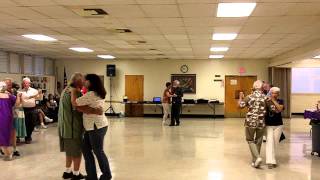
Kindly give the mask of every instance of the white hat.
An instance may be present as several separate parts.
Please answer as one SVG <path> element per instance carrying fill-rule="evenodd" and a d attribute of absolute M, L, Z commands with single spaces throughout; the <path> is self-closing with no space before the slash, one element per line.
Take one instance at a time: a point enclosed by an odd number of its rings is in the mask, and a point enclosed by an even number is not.
<path fill-rule="evenodd" d="M 6 91 L 7 87 L 6 83 L 2 81 L 0 81 L 0 92 L 2 92 L 2 93 Z"/>

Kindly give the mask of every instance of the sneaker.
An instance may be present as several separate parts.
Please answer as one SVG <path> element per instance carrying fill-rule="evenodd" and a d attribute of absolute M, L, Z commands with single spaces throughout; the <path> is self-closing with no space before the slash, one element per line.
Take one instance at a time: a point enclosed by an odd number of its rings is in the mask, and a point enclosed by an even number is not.
<path fill-rule="evenodd" d="M 45 116 L 44 120 L 45 118 L 45 122 L 49 123 L 53 122 L 53 119 L 48 118 L 50 117 Z"/>
<path fill-rule="evenodd" d="M 40 130 L 40 128 L 39 127 L 35 127 L 34 130 L 35 132 L 39 132 Z"/>
<path fill-rule="evenodd" d="M 260 156 L 259 159 L 258 157 L 254 163 L 254 166 L 257 168 L 259 168 L 261 163 L 262 163 L 262 159 Z"/>
<path fill-rule="evenodd" d="M 255 165 L 253 161 L 251 164 L 251 166 L 255 168 Z"/>
<path fill-rule="evenodd" d="M 14 160 L 13 156 L 5 156 L 4 159 L 4 161 L 10 161 Z"/>
<path fill-rule="evenodd" d="M 46 129 L 49 128 L 45 125 L 42 125 L 41 124 L 40 129 Z"/>
<path fill-rule="evenodd" d="M 71 179 L 73 177 L 73 173 L 71 171 L 70 173 L 64 172 L 62 178 L 65 179 Z"/>
<path fill-rule="evenodd" d="M 87 178 L 80 173 L 79 175 L 74 175 L 73 173 L 72 178 L 72 180 L 79 180 Z"/>
<path fill-rule="evenodd" d="M 20 156 L 20 155 L 19 151 L 14 151 L 13 154 L 13 156 Z"/>

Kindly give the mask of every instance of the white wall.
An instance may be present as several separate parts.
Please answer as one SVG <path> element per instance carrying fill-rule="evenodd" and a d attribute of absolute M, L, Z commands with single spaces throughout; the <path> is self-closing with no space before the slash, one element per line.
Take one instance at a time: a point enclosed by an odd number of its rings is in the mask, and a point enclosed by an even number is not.
<path fill-rule="evenodd" d="M 193 95 L 186 94 L 184 98 L 205 98 L 209 99 L 214 98 L 224 101 L 224 88 L 220 82 L 213 82 L 215 75 L 221 75 L 221 79 L 224 79 L 224 75 L 239 75 L 239 67 L 245 67 L 247 72 L 243 75 L 257 75 L 259 79 L 267 79 L 268 77 L 267 70 L 268 62 L 264 60 L 117 60 L 113 61 L 103 60 L 96 61 L 76 60 L 57 60 L 56 65 L 58 69 L 58 81 L 63 82 L 63 69 L 66 68 L 68 79 L 73 72 L 90 73 L 95 73 L 99 75 L 105 75 L 106 73 L 106 64 L 116 64 L 117 74 L 113 81 L 113 100 L 117 100 L 121 101 L 124 94 L 125 88 L 124 75 L 144 75 L 144 100 L 151 100 L 156 96 L 161 96 L 165 86 L 165 82 L 170 81 L 170 74 L 181 74 L 180 69 L 181 65 L 185 64 L 189 66 L 189 74 L 197 74 L 197 93 Z M 105 76 L 105 87 L 109 93 L 109 79 Z M 117 111 L 123 110 L 123 106 L 117 106 Z"/>

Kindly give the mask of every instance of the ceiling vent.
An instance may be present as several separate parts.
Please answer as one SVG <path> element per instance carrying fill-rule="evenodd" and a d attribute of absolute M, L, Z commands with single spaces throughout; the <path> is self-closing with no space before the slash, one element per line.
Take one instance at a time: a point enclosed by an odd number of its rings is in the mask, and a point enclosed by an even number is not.
<path fill-rule="evenodd" d="M 104 10 L 99 8 L 80 8 L 76 7 L 78 8 L 71 8 L 71 10 L 80 16 L 88 18 L 102 18 L 109 14 Z"/>
<path fill-rule="evenodd" d="M 129 33 L 133 32 L 129 29 L 123 28 L 119 28 L 121 29 L 117 29 L 115 30 L 119 33 Z"/>

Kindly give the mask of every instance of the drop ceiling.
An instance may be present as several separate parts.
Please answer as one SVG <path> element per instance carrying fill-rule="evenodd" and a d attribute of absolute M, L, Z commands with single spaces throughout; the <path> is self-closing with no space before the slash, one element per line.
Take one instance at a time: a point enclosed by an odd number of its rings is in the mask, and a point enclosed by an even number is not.
<path fill-rule="evenodd" d="M 223 1 L 213 0 L 27 0 L 1 0 L 0 7 L 0 48 L 4 50 L 37 55 L 60 59 L 96 59 L 96 54 L 109 54 L 120 59 L 157 59 L 161 58 L 178 59 L 208 59 L 209 55 L 214 53 L 210 52 L 210 48 L 214 46 L 226 46 L 230 49 L 224 53 L 224 58 L 255 59 L 260 59 L 272 58 L 300 47 L 320 38 L 320 0 L 264 0 L 256 1 L 257 5 L 251 16 L 238 18 L 217 18 L 216 13 L 218 2 L 241 2 L 237 0 L 227 0 Z M 82 8 L 97 8 L 102 9 L 109 14 L 101 18 L 83 17 L 76 11 Z M 55 42 L 39 42 L 27 39 L 20 35 L 25 34 L 33 34 L 47 35 L 59 40 Z M 234 41 L 212 41 L 212 33 L 231 33 L 239 33 Z M 70 51 L 69 47 L 88 47 L 96 52 L 90 53 L 81 53 Z M 131 29 L 132 33 L 120 33 L 115 29 L 127 29 Z"/>

